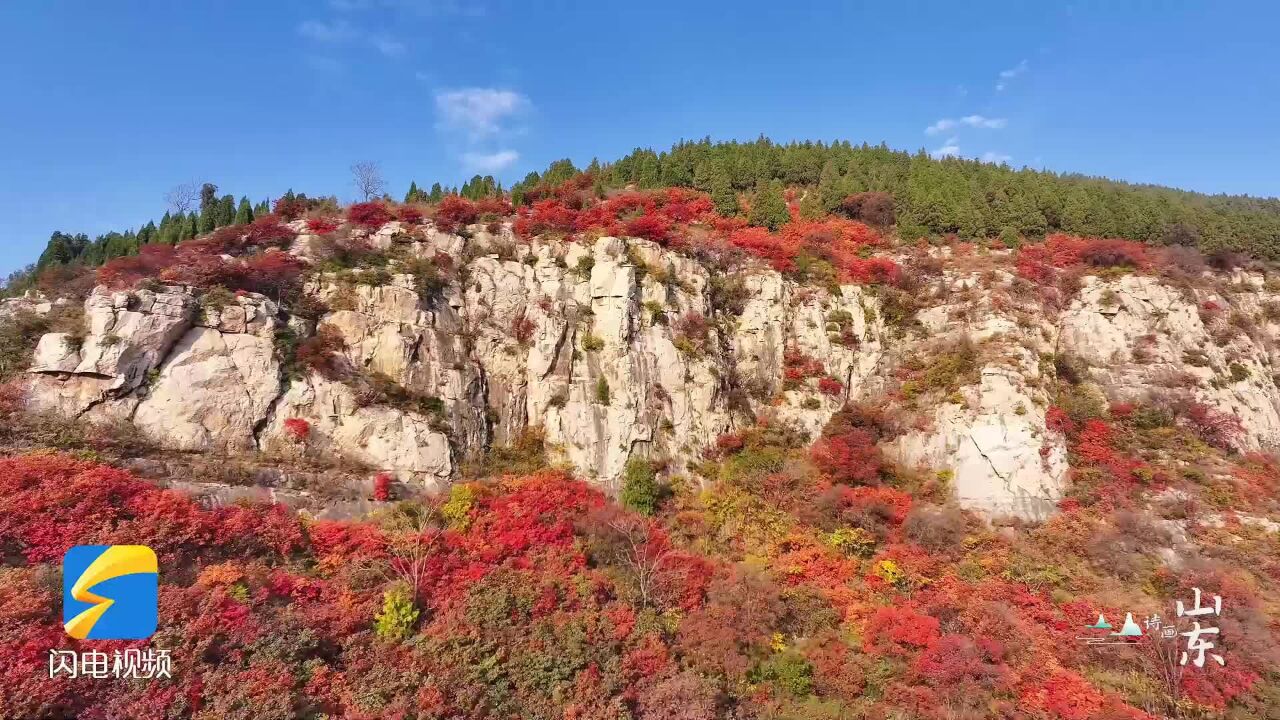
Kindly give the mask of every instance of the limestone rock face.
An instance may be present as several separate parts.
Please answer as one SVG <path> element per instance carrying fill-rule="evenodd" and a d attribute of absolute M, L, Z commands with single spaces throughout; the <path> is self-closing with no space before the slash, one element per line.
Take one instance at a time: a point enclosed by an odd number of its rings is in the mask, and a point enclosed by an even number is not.
<path fill-rule="evenodd" d="M 80 415 L 100 405 L 99 411 L 109 415 L 127 414 L 137 402 L 126 397 L 142 384 L 150 371 L 156 368 L 177 341 L 193 324 L 196 307 L 195 297 L 180 288 L 167 288 L 163 291 L 139 290 L 133 293 L 112 291 L 99 287 L 85 301 L 85 335 L 77 338 L 67 334 L 50 334 L 41 339 L 30 372 L 36 375 L 30 404 L 36 410 L 48 410 L 70 415 Z"/>
<path fill-rule="evenodd" d="M 382 406 L 360 407 L 350 387 L 312 374 L 302 380 L 293 382 L 278 402 L 274 415 L 263 432 L 263 441 L 283 448 L 293 442 L 284 427 L 285 420 L 296 417 L 305 420 L 311 425 L 307 443 L 322 452 L 348 457 L 395 472 L 402 480 L 420 482 L 433 489 L 446 486 L 454 470 L 448 438 L 444 433 L 432 428 L 430 420 L 420 415 Z"/>
<path fill-rule="evenodd" d="M 1264 289 L 1260 277 L 1241 274 L 1233 278 L 1229 297 L 1210 292 L 1175 289 L 1152 277 L 1126 276 L 1110 281 L 1086 276 L 1081 291 L 1061 317 L 1061 345 L 1090 365 L 1095 380 L 1118 397 L 1137 398 L 1162 387 L 1182 389 L 1198 401 L 1238 416 L 1244 425 L 1243 448 L 1254 450 L 1280 444 L 1280 390 L 1275 386 L 1272 351 L 1280 329 L 1271 321 L 1256 322 L 1280 297 Z"/>
<path fill-rule="evenodd" d="M 276 305 L 267 299 L 243 297 L 220 309 L 206 311 L 198 326 L 189 329 L 171 350 L 134 412 L 133 422 L 150 436 L 163 439 L 167 446 L 183 450 L 244 450 L 257 448 L 253 430 L 262 422 L 281 391 L 280 369 L 272 338 L 278 323 Z"/>
<path fill-rule="evenodd" d="M 1048 322 L 1018 323 L 1016 313 L 1041 313 L 1040 308 L 1007 300 L 993 303 L 993 293 L 977 293 L 979 279 L 973 275 L 945 275 L 938 284 L 939 302 L 916 316 L 934 343 L 967 341 L 991 349 L 978 351 L 982 359 L 978 382 L 962 388 L 934 408 L 929 428 L 908 433 L 891 445 L 891 453 L 903 462 L 948 472 L 959 503 L 993 516 L 1006 515 L 1039 520 L 1052 513 L 1065 485 L 1067 466 L 1065 438 L 1045 429 L 1044 412 L 1052 398 L 1044 391 L 1039 356 L 1052 350 L 1057 328 Z M 930 350 L 920 343 L 909 343 L 899 352 L 926 353 Z M 1008 275 L 996 278 L 997 282 L 1009 282 Z"/>
<path fill-rule="evenodd" d="M 50 333 L 39 340 L 30 374 L 32 407 L 73 415 L 127 419 L 168 447 L 189 450 L 297 452 L 301 443 L 284 429 L 290 417 L 308 421 L 307 451 L 351 458 L 435 488 L 452 481 L 461 462 L 532 432 L 541 433 L 553 458 L 612 490 L 632 458 L 661 458 L 670 474 L 685 474 L 719 435 L 749 427 L 760 417 L 789 424 L 811 440 L 846 402 L 876 401 L 889 391 L 911 407 L 900 370 L 927 364 L 945 343 L 972 342 L 980 360 L 940 399 L 931 395 L 884 448 L 896 461 L 949 478 L 959 502 L 984 513 L 1038 519 L 1052 512 L 1067 483 L 1065 438 L 1045 428 L 1044 413 L 1054 399 L 1053 354 L 1075 355 L 1091 366 L 1090 377 L 1111 397 L 1134 396 L 1176 384 L 1194 399 L 1243 418 L 1243 449 L 1273 446 L 1280 437 L 1280 398 L 1271 369 L 1280 324 L 1280 301 L 1256 276 L 1237 272 L 1219 292 L 1183 290 L 1152 277 L 1084 278 L 1081 292 L 1060 311 L 1045 308 L 1004 271 L 950 271 L 920 281 L 923 310 L 905 319 L 874 287 L 802 287 L 760 263 L 727 273 L 643 239 L 603 237 L 592 241 L 516 240 L 509 226 L 474 226 L 460 234 L 390 223 L 378 230 L 353 232 L 355 239 L 444 270 L 437 276 L 407 274 L 413 263 L 377 272 L 316 275 L 304 292 L 328 308 L 319 318 L 291 316 L 267 298 L 245 293 L 220 308 L 202 308 L 196 293 L 180 287 L 120 293 L 100 288 L 87 299 L 82 333 Z M 339 336 L 348 367 L 365 382 L 395 387 L 413 402 L 381 405 L 341 382 L 313 374 L 287 380 L 281 361 L 289 333 L 304 337 L 318 330 Z M 301 233 L 290 251 L 304 259 L 319 258 L 333 240 Z M 21 307 L 46 312 L 48 301 L 32 296 Z M 19 303 L 7 300 L 0 312 L 17 312 Z"/>
<path fill-rule="evenodd" d="M 48 315 L 54 308 L 68 303 L 67 299 L 59 298 L 51 300 L 35 290 L 28 290 L 22 296 L 0 299 L 0 319 L 8 318 L 19 313 L 28 313 L 38 316 Z"/>
<path fill-rule="evenodd" d="M 408 390 L 423 396 L 439 398 L 443 403 L 444 417 L 448 422 L 461 452 L 483 448 L 489 437 L 484 415 L 482 379 L 479 369 L 470 359 L 466 343 L 466 325 L 460 312 L 462 303 L 455 288 L 446 288 L 440 297 L 423 299 L 416 289 L 411 275 L 394 275 L 388 284 L 379 286 L 361 285 L 347 286 L 328 278 L 308 289 L 316 298 L 336 308 L 321 319 L 320 326 L 337 332 L 344 342 L 347 358 L 352 366 L 383 375 Z"/>

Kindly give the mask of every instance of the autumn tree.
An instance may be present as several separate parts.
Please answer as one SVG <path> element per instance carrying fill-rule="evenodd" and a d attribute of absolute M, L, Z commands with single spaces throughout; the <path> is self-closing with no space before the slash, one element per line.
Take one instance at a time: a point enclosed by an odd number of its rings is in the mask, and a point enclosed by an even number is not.
<path fill-rule="evenodd" d="M 592 556 L 603 563 L 619 569 L 628 579 L 635 592 L 641 607 L 648 607 L 654 604 L 661 588 L 671 584 L 680 571 L 674 560 L 675 552 L 665 534 L 650 521 L 634 514 L 621 511 L 614 507 L 606 507 L 593 512 L 584 520 L 583 527 L 589 539 L 588 548 Z"/>
<path fill-rule="evenodd" d="M 440 512 L 439 499 L 422 502 L 408 502 L 398 505 L 386 524 L 388 560 L 383 567 L 384 572 L 403 583 L 408 589 L 411 600 L 416 604 L 422 601 L 430 566 L 446 527 Z"/>
<path fill-rule="evenodd" d="M 370 161 L 361 161 L 353 164 L 350 168 L 357 191 L 362 195 L 362 199 L 367 202 L 372 198 L 379 196 L 384 193 L 385 185 L 378 163 Z"/>
<path fill-rule="evenodd" d="M 174 214 L 185 214 L 191 211 L 201 196 L 199 187 L 192 182 L 176 185 L 165 194 L 165 203 Z"/>

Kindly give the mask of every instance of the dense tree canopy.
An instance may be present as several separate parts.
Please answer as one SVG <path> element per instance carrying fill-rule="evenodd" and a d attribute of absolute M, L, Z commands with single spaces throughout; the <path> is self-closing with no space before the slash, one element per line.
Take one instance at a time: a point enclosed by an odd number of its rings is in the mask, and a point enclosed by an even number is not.
<path fill-rule="evenodd" d="M 888 193 L 896 202 L 900 236 L 908 239 L 927 234 L 954 234 L 964 239 L 996 238 L 1007 232 L 1034 238 L 1055 231 L 1091 236 L 1128 238 L 1153 243 L 1198 245 L 1207 252 L 1230 248 L 1268 259 L 1280 258 L 1280 200 L 1242 196 L 1208 195 L 1152 185 L 1140 185 L 1099 178 L 1011 167 L 958 158 L 935 159 L 922 151 L 913 154 L 877 146 L 813 142 L 778 144 L 762 138 L 753 142 L 681 142 L 662 154 L 641 148 L 615 162 L 599 165 L 599 181 L 605 188 L 678 186 L 695 187 L 716 195 L 718 208 L 729 205 L 725 190 L 712 181 L 724 172 L 731 190 L 750 194 L 760 182 L 779 181 L 789 187 L 816 187 L 825 211 L 835 211 L 843 197 L 864 192 Z M 515 201 L 535 185 L 562 183 L 567 161 L 558 161 L 541 177 L 535 172 L 512 189 Z"/>

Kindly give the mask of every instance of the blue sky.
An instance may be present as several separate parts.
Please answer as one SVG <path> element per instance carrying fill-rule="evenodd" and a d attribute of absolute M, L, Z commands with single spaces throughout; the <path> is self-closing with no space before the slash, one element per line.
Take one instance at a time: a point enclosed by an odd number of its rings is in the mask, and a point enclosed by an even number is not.
<path fill-rule="evenodd" d="M 444 0 L 318 0 L 314 2 L 13 2 L 0 4 L 0 274 L 32 262 L 54 229 L 92 234 L 138 226 L 163 213 L 165 191 L 180 182 L 209 180 L 237 196 L 274 197 L 287 189 L 352 198 L 349 165 L 360 160 L 379 161 L 393 194 L 402 194 L 410 181 L 458 183 L 479 169 L 511 182 L 557 158 L 615 158 L 638 146 L 664 147 L 681 138 L 842 139 L 1081 172 L 1216 192 L 1280 196 L 1280 65 L 1273 41 L 1280 10 L 1264 3 L 1106 2 L 911 3 L 635 2 Z"/>

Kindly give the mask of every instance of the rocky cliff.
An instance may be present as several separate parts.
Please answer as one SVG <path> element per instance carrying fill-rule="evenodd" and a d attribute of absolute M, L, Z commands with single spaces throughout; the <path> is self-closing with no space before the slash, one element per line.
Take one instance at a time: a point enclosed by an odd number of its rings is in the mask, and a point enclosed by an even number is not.
<path fill-rule="evenodd" d="M 850 400 L 901 406 L 905 420 L 885 448 L 900 462 L 949 477 L 961 504 L 988 514 L 1040 518 L 1052 511 L 1068 480 L 1064 439 L 1046 428 L 1045 411 L 1052 402 L 1057 359 L 1073 357 L 1102 391 L 1117 400 L 1165 388 L 1243 419 L 1242 450 L 1269 446 L 1280 431 L 1280 395 L 1270 371 L 1280 299 L 1258 276 L 1239 273 L 1225 280 L 1176 287 L 1158 278 L 1138 275 L 1085 276 L 1076 295 L 1049 304 L 1007 268 L 1008 256 L 952 258 L 948 250 L 934 251 L 933 270 L 915 279 L 909 308 L 868 286 L 803 287 L 758 262 L 729 270 L 639 239 L 602 237 L 591 242 L 516 241 L 508 227 L 405 231 L 393 222 L 367 237 L 374 246 L 448 270 L 426 281 L 403 264 L 373 273 L 332 272 L 315 275 L 304 291 L 321 311 L 307 319 L 251 292 L 217 299 L 178 285 L 118 292 L 98 287 L 85 302 L 84 333 L 50 333 L 41 338 L 28 376 L 31 407 L 76 417 L 126 419 L 162 445 L 184 451 L 266 452 L 296 442 L 286 420 L 306 420 L 309 449 L 351 458 L 435 488 L 451 482 L 465 460 L 536 429 L 558 461 L 613 489 L 631 457 L 662 458 L 669 475 L 686 474 L 718 437 L 764 420 L 788 422 L 812 437 Z M 417 400 L 402 404 L 289 362 L 289 343 L 319 333 L 337 337 L 347 365 Z M 291 252 L 314 258 L 322 239 L 302 233 Z"/>

